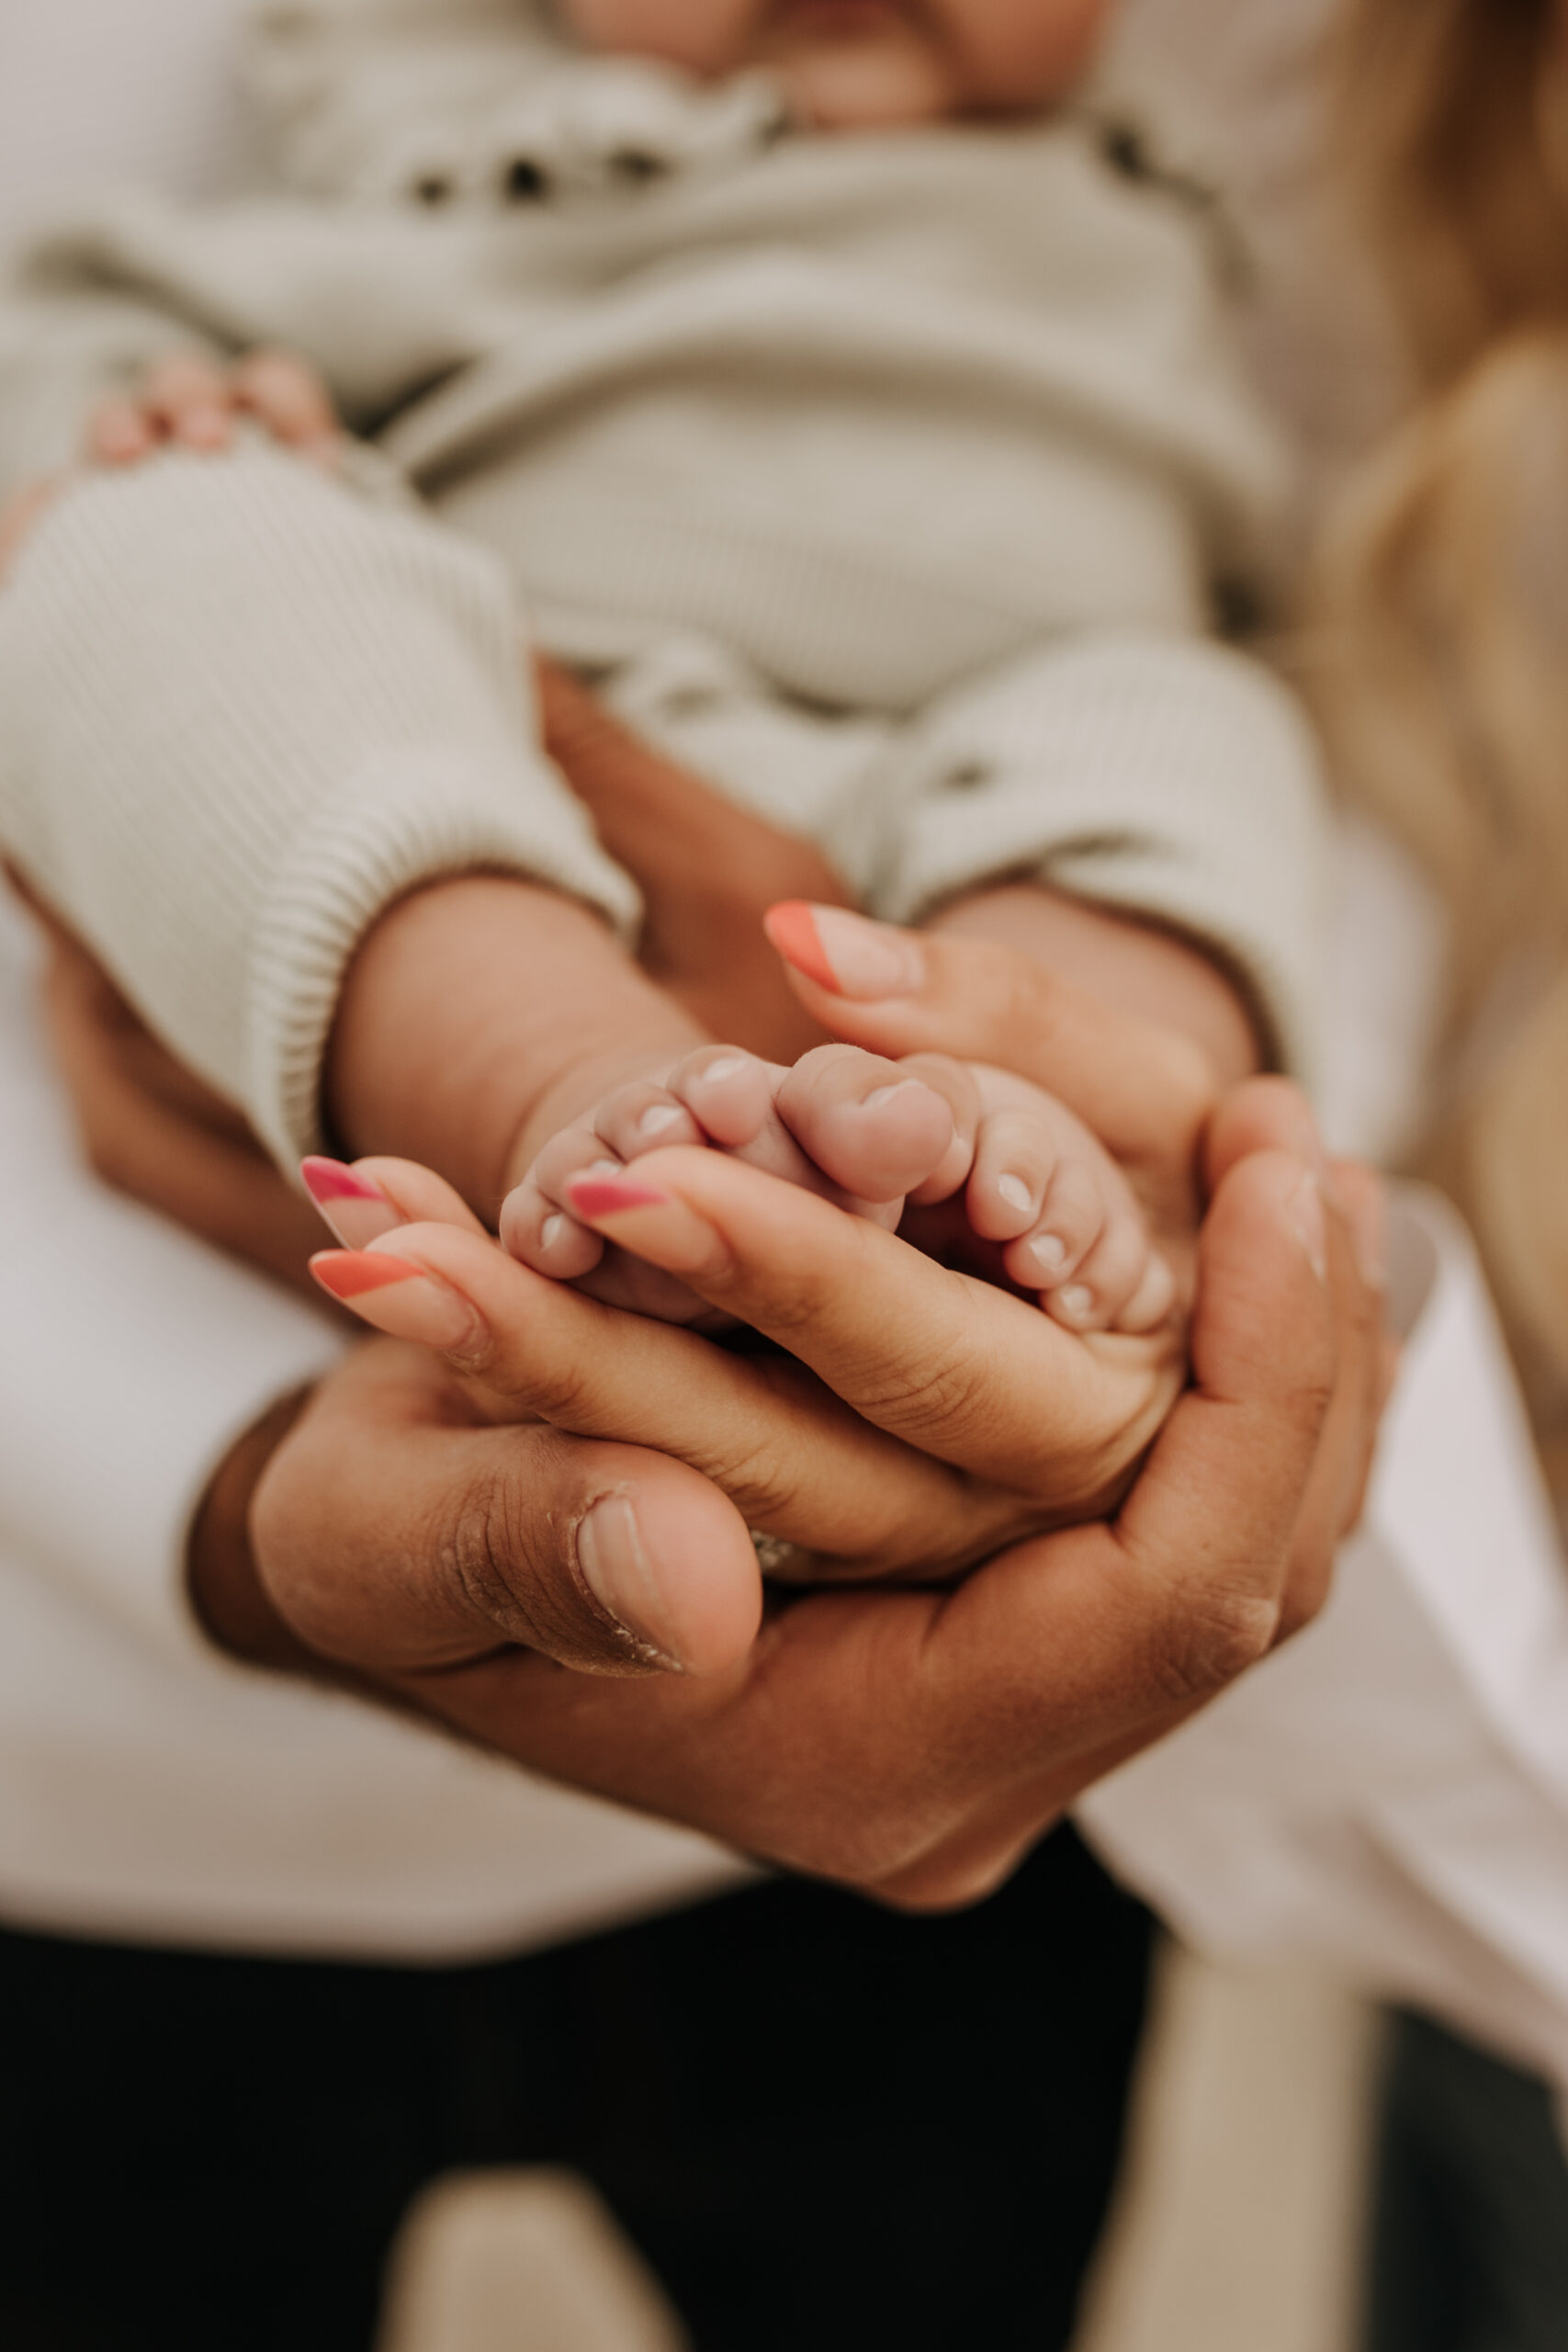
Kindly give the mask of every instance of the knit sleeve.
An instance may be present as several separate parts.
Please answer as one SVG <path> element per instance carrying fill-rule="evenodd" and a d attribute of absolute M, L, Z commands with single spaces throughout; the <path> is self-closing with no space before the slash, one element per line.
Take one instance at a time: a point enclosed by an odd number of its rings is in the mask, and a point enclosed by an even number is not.
<path fill-rule="evenodd" d="M 167 456 L 129 472 L 89 476 L 46 515 L 0 595 L 0 841 L 45 897 L 88 942 L 174 1052 L 243 1109 L 285 1168 L 319 1145 L 319 1075 L 342 977 L 357 943 L 384 910 L 409 888 L 445 874 L 481 870 L 523 876 L 579 897 L 628 935 L 639 913 L 635 886 L 600 850 L 586 815 L 538 748 L 518 616 L 498 563 L 417 514 L 361 500 L 300 460 L 251 445 L 220 459 Z"/>
<path fill-rule="evenodd" d="M 942 899 L 1000 878 L 1027 878 L 1151 919 L 1202 944 L 1246 991 L 1274 1064 L 1311 1081 L 1321 990 L 1327 826 L 1316 746 L 1290 694 L 1263 666 L 1223 647 L 1173 635 L 1129 633 L 1070 639 L 941 699 L 912 726 L 849 817 L 835 851 L 879 915 L 914 922 Z"/>

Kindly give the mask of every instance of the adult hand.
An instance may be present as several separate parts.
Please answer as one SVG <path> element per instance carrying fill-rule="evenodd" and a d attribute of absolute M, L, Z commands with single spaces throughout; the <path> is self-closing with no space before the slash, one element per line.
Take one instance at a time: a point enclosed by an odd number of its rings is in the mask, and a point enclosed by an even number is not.
<path fill-rule="evenodd" d="M 558 1669 L 539 1650 L 583 1663 L 640 1662 L 604 1606 L 604 1559 L 581 1554 L 581 1529 L 607 1499 L 621 1516 L 618 1556 L 643 1600 L 667 1566 L 684 1575 L 698 1547 L 705 1569 L 750 1552 L 741 1518 L 688 1467 L 663 1455 L 540 1429 L 484 1426 L 440 1367 L 398 1347 L 368 1350 L 321 1390 L 275 1452 L 249 1514 L 257 1588 L 272 1612 L 274 1654 L 289 1641 L 530 1768 L 705 1830 L 771 1860 L 918 1905 L 968 1900 L 994 1883 L 1077 1790 L 1199 1705 L 1315 1607 L 1366 1471 L 1380 1391 L 1377 1302 L 1359 1274 L 1347 1226 L 1288 1142 L 1296 1113 L 1276 1090 L 1246 1091 L 1213 1125 L 1208 1154 L 1214 1184 L 1192 1335 L 1194 1382 L 1162 1428 L 1138 1484 L 1115 1520 L 1012 1544 L 954 1589 L 820 1590 L 775 1603 L 760 1639 L 727 1668 L 620 1684 Z M 842 1492 L 821 1481 L 815 1539 L 827 1549 L 863 1481 L 850 1476 Z M 732 1233 L 723 1279 L 777 1290 L 784 1277 L 746 1265 Z M 715 1159 L 737 1200 L 750 1172 Z"/>

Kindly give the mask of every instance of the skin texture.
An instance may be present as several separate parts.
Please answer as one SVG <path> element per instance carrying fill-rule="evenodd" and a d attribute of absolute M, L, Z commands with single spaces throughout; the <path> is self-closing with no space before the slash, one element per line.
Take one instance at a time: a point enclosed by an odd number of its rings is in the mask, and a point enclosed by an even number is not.
<path fill-rule="evenodd" d="M 939 1467 L 829 1403 L 758 1405 L 742 1360 L 708 1349 L 716 1396 L 688 1388 L 690 1334 L 611 1317 L 557 1349 L 546 1325 L 501 1335 L 492 1363 L 458 1371 L 423 1349 L 376 1340 L 240 1443 L 214 1481 L 192 1540 L 192 1595 L 218 1641 L 259 1665 L 348 1682 L 389 1704 L 422 1710 L 522 1762 L 905 1904 L 959 1903 L 994 1884 L 1076 1790 L 1177 1720 L 1319 1605 L 1337 1536 L 1357 1513 L 1386 1374 L 1376 1291 L 1356 1270 L 1377 1265 L 1376 1198 L 1352 1172 L 1337 1171 L 1324 1288 L 1302 1241 L 1303 1187 L 1320 1162 L 1306 1107 L 1277 1081 L 1241 1089 L 1219 1105 L 1207 1058 L 1190 1040 L 1106 1005 L 1008 946 L 926 934 L 913 992 L 883 1003 L 822 1002 L 822 1012 L 874 1050 L 1028 1053 L 1121 1154 L 1156 1220 L 1190 1227 L 1199 1191 L 1216 1187 L 1192 1340 L 1198 1375 L 1112 1521 L 1008 1544 L 954 1596 L 942 1589 L 822 1591 L 771 1612 L 760 1643 L 748 1637 L 761 1600 L 747 1525 L 774 1523 L 829 1552 L 869 1494 L 882 1516 L 866 1546 L 924 1523 Z M 574 781 L 619 842 L 678 843 L 670 871 L 645 865 L 654 952 L 693 1001 L 723 985 L 731 933 L 750 940 L 776 865 L 766 830 L 671 775 L 563 682 L 544 695 Z M 152 1042 L 104 1024 L 102 984 L 52 987 L 54 1034 L 100 1166 L 133 1170 L 141 1193 L 235 1238 L 233 1167 L 200 1111 L 163 1082 Z M 680 1578 L 700 1529 L 716 1643 L 677 1678 L 588 1589 L 575 1547 L 587 1515 L 607 1499 L 634 1514 L 645 1559 Z M 689 926 L 692 851 L 748 827 L 738 903 L 716 928 L 713 964 Z M 823 1034 L 765 948 L 729 1004 L 770 1040 L 793 1020 Z M 656 1351 L 635 1385 L 667 1415 L 633 1434 L 623 1389 L 628 1327 Z M 253 1152 L 255 1192 L 300 1213 Z M 607 1317 L 591 1300 L 547 1286 L 574 1317 Z M 527 1416 L 574 1409 L 609 1437 Z M 929 1398 L 932 1440 L 964 1397 Z M 824 899 L 795 863 L 783 882 Z M 902 1275 L 940 1274 L 909 1253 Z"/>
<path fill-rule="evenodd" d="M 782 75 L 803 119 L 824 130 L 889 128 L 962 115 L 1023 111 L 1054 101 L 1073 87 L 1089 64 L 1108 11 L 1107 0 L 564 0 L 563 14 L 584 45 L 604 52 L 645 55 L 667 61 L 705 78 L 719 78 L 749 67 L 765 66 Z"/>
<path fill-rule="evenodd" d="M 905 1905 L 973 1900 L 998 1881 L 1077 1789 L 1185 1715 L 1314 1612 L 1326 1588 L 1335 1544 L 1358 1510 L 1381 1391 L 1376 1299 L 1358 1275 L 1348 1227 L 1333 1208 L 1314 1237 L 1311 1170 L 1271 1138 L 1295 1130 L 1301 1107 L 1269 1088 L 1235 1095 L 1209 1129 L 1205 1156 L 1213 1188 L 1193 1333 L 1194 1384 L 1169 1416 L 1131 1498 L 1112 1521 L 1008 1545 L 956 1589 L 820 1590 L 770 1611 L 759 1640 L 701 1674 L 664 1674 L 589 1605 L 570 1547 L 586 1512 L 609 1494 L 634 1510 L 650 1558 L 680 1565 L 700 1494 L 710 1568 L 728 1540 L 739 1575 L 744 1523 L 723 1518 L 722 1487 L 754 1475 L 754 1451 L 725 1465 L 704 1428 L 705 1475 L 674 1454 L 565 1436 L 553 1427 L 494 1428 L 475 1416 L 469 1386 L 421 1351 L 373 1342 L 321 1387 L 272 1456 L 246 1518 L 250 1597 L 228 1614 L 275 1663 L 331 1657 L 348 1677 L 536 1769 Z M 749 1266 L 743 1233 L 728 1218 L 752 1172 L 712 1156 L 705 1211 L 723 1238 L 715 1296 L 770 1290 L 777 1272 Z M 818 1494 L 824 1540 L 864 1472 Z M 936 1396 L 928 1428 L 938 1438 L 954 1400 Z M 615 1374 L 604 1361 L 578 1364 L 581 1385 Z M 671 1347 L 687 1335 L 649 1324 L 650 1344 Z M 550 1655 L 601 1671 L 563 1675 Z M 796 1472 L 815 1441 L 796 1431 Z"/>

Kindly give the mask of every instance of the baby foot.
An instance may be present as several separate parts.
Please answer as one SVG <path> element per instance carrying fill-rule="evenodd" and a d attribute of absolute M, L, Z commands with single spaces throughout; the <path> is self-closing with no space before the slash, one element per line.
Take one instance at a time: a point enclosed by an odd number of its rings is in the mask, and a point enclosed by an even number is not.
<path fill-rule="evenodd" d="M 1165 1322 L 1176 1302 L 1177 1285 L 1171 1268 L 1152 1246 L 1145 1218 L 1122 1169 L 1089 1129 L 1057 1099 L 1032 1082 L 998 1068 L 965 1065 L 977 1088 L 980 1109 L 964 1204 L 973 1233 L 1001 1247 L 1001 1263 L 1009 1278 L 1021 1289 L 1035 1292 L 1045 1311 L 1070 1330 L 1145 1334 Z"/>
<path fill-rule="evenodd" d="M 1168 1263 L 1152 1249 L 1143 1214 L 1121 1169 L 1083 1123 L 1043 1090 L 1004 1070 L 928 1054 L 897 1064 L 850 1047 L 829 1045 L 785 1069 L 732 1046 L 703 1047 L 661 1072 L 613 1088 L 592 1113 L 551 1139 L 502 1207 L 501 1236 L 509 1250 L 536 1270 L 662 1319 L 693 1320 L 708 1310 L 674 1279 L 610 1249 L 583 1219 L 593 1215 L 592 1188 L 651 1150 L 684 1144 L 720 1148 L 894 1230 L 907 1205 L 959 1204 L 969 1232 L 998 1250 L 1001 1270 L 1068 1330 L 1145 1333 L 1163 1324 L 1175 1304 L 1176 1283 Z"/>
<path fill-rule="evenodd" d="M 931 1056 L 919 1075 L 858 1048 L 830 1044 L 811 1051 L 792 1068 L 768 1063 L 739 1047 L 700 1047 L 658 1075 L 617 1085 L 585 1116 L 552 1137 L 502 1206 L 501 1235 L 507 1250 L 541 1273 L 573 1282 L 609 1302 L 671 1320 L 691 1320 L 710 1311 L 674 1279 L 612 1250 L 574 1214 L 574 1194 L 650 1151 L 678 1144 L 716 1147 L 787 1181 L 822 1193 L 852 1213 L 896 1229 L 908 1194 L 944 1198 L 961 1186 L 971 1165 L 975 1112 L 972 1088 L 961 1067 Z"/>

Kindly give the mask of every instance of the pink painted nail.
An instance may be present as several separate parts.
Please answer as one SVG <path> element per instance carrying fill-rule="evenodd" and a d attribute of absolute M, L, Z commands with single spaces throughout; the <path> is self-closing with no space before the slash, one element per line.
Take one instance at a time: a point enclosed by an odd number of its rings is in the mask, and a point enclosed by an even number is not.
<path fill-rule="evenodd" d="M 454 1289 L 430 1277 L 421 1266 L 387 1252 L 352 1250 L 320 1252 L 310 1261 L 310 1272 L 322 1288 L 384 1333 L 443 1351 L 472 1347 L 484 1333 L 483 1322 L 468 1301 Z"/>
<path fill-rule="evenodd" d="M 669 1205 L 671 1194 L 628 1178 L 583 1176 L 573 1181 L 567 1188 L 572 1208 L 588 1220 L 611 1216 L 637 1208 Z"/>
<path fill-rule="evenodd" d="M 322 1156 L 313 1155 L 301 1160 L 300 1177 L 318 1205 L 329 1200 L 347 1198 L 385 1202 L 387 1197 L 380 1188 L 346 1164 Z"/>
<path fill-rule="evenodd" d="M 825 989 L 857 1000 L 874 1001 L 914 993 L 923 983 L 925 964 L 918 944 L 908 935 L 841 909 L 798 902 L 782 902 L 764 916 L 766 934 L 785 961 Z"/>
<path fill-rule="evenodd" d="M 404 1223 L 403 1217 L 381 1189 L 347 1165 L 321 1156 L 311 1156 L 300 1163 L 300 1177 L 324 1221 L 339 1241 L 348 1250 L 359 1250 Z"/>

